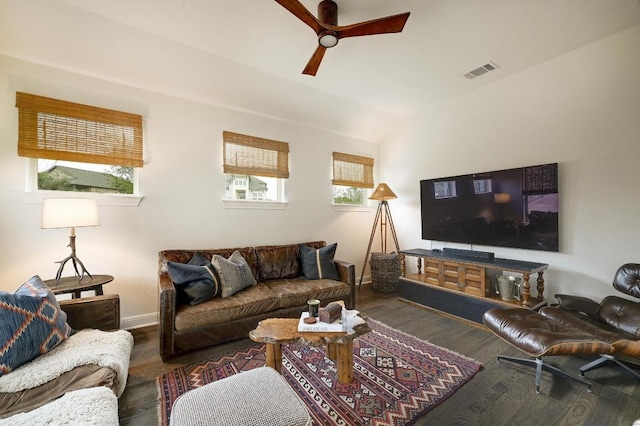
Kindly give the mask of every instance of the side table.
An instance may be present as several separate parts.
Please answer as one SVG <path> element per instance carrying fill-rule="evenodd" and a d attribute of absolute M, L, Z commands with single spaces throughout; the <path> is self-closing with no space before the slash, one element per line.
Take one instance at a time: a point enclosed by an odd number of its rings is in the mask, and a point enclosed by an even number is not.
<path fill-rule="evenodd" d="M 58 283 L 54 278 L 43 282 L 57 295 L 59 294 L 72 293 L 72 298 L 81 298 L 81 291 L 95 291 L 95 295 L 103 295 L 103 285 L 113 281 L 114 277 L 110 275 L 94 275 L 91 277 L 86 276 L 84 277 L 74 276 L 61 278 Z"/>

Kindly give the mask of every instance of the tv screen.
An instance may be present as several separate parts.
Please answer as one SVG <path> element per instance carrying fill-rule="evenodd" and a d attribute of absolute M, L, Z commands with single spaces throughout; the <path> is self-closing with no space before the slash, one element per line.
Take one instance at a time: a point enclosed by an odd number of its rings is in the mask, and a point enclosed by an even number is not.
<path fill-rule="evenodd" d="M 559 211 L 558 192 L 558 163 L 541 165 L 425 180 L 420 181 L 421 204 L 422 238 L 428 240 L 550 251 L 559 251 L 558 215 Z"/>

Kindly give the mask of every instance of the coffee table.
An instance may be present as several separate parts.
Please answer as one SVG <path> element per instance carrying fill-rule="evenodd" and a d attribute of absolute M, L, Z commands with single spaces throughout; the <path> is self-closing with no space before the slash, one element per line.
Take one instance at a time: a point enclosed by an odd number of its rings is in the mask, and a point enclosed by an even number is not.
<path fill-rule="evenodd" d="M 281 373 L 282 359 L 281 344 L 295 343 L 314 346 L 327 345 L 327 356 L 337 362 L 338 382 L 345 384 L 353 381 L 353 339 L 372 330 L 366 322 L 355 326 L 348 332 L 298 332 L 299 318 L 270 318 L 259 322 L 257 328 L 250 332 L 249 336 L 253 341 L 266 344 L 266 365 Z"/>

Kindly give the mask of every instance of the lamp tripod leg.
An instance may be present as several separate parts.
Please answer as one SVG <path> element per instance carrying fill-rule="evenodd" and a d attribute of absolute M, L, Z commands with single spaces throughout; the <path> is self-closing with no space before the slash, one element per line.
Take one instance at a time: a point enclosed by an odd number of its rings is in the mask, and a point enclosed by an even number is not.
<path fill-rule="evenodd" d="M 366 254 L 364 260 L 363 266 L 360 278 L 358 285 L 358 289 L 360 289 L 362 282 L 367 263 L 367 259 L 369 258 L 374 238 L 377 225 L 381 215 L 382 207 L 382 201 L 378 206 L 378 207 L 374 221 Z"/>
<path fill-rule="evenodd" d="M 385 210 L 388 223 L 390 227 L 396 250 L 397 253 L 399 253 L 399 246 L 396 232 L 388 205 L 389 204 L 385 202 L 384 207 L 385 205 Z"/>

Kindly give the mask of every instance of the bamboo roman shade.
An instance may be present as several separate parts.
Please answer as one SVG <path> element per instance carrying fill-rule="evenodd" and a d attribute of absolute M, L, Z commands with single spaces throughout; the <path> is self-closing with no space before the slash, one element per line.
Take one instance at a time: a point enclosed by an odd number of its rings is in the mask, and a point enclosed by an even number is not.
<path fill-rule="evenodd" d="M 365 188 L 373 188 L 374 184 L 373 179 L 373 170 L 374 158 L 353 155 L 337 152 L 333 152 L 333 176 L 332 185 L 338 185 Z"/>
<path fill-rule="evenodd" d="M 26 157 L 123 166 L 143 167 L 142 117 L 138 115 L 90 106 L 24 93 L 16 92 L 16 106 L 19 111 L 19 126 L 18 155 Z"/>
<path fill-rule="evenodd" d="M 238 174 L 279 178 L 289 178 L 288 159 L 289 147 L 288 143 L 224 131 L 223 134 L 223 153 L 224 159 L 223 172 L 229 174 Z"/>

